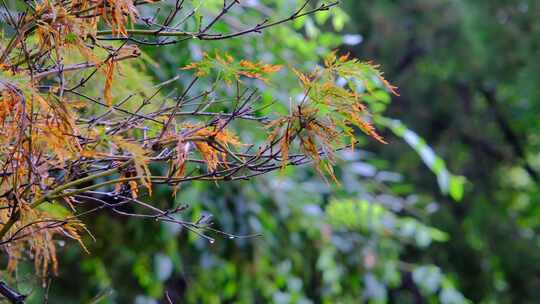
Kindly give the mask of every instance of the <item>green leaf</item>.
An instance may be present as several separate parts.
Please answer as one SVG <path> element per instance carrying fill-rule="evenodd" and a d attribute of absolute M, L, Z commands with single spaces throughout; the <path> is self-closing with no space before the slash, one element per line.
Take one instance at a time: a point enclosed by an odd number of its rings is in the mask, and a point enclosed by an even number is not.
<path fill-rule="evenodd" d="M 38 210 L 45 212 L 50 216 L 56 219 L 64 219 L 72 215 L 71 211 L 67 208 L 60 204 L 56 202 L 46 202 L 38 206 Z"/>
<path fill-rule="evenodd" d="M 430 227 L 429 230 L 430 235 L 433 240 L 436 241 L 441 242 L 445 242 L 449 240 L 449 235 L 445 232 L 441 230 L 434 228 Z"/>
<path fill-rule="evenodd" d="M 333 10 L 333 15 L 332 24 L 334 28 L 338 32 L 342 30 L 344 26 L 349 19 L 349 17 L 345 12 L 338 8 Z"/>
<path fill-rule="evenodd" d="M 425 164 L 436 176 L 441 193 L 450 195 L 450 197 L 456 201 L 461 201 L 464 194 L 464 189 L 463 187 L 466 180 L 464 176 L 458 176 L 454 175 L 449 172 L 443 159 L 436 155 L 435 151 L 425 142 L 425 140 L 409 129 L 399 120 L 377 117 L 377 122 L 389 128 L 396 135 L 404 139 L 407 144 L 415 150 Z"/>
<path fill-rule="evenodd" d="M 328 11 L 324 11 L 314 15 L 315 20 L 318 25 L 322 25 L 327 21 L 330 16 L 330 12 Z"/>
<path fill-rule="evenodd" d="M 463 197 L 464 191 L 464 186 L 466 179 L 462 176 L 456 176 L 452 175 L 450 179 L 450 183 L 449 192 L 450 196 L 456 201 L 461 201 Z"/>

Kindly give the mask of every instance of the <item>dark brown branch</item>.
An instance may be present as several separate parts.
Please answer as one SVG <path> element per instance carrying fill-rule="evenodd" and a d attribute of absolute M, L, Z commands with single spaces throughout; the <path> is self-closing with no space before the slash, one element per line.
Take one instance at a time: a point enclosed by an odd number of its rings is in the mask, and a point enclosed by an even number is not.
<path fill-rule="evenodd" d="M 13 289 L 9 286 L 3 281 L 0 281 L 0 294 L 6 298 L 10 303 L 15 304 L 24 304 L 25 302 L 26 296 L 21 294 Z"/>
<path fill-rule="evenodd" d="M 526 151 L 522 143 L 518 134 L 512 128 L 510 123 L 502 111 L 499 107 L 496 94 L 496 90 L 492 88 L 481 87 L 480 90 L 489 106 L 491 111 L 494 113 L 496 122 L 504 136 L 505 140 L 512 148 L 515 154 L 523 163 L 523 167 L 534 181 L 536 183 L 540 182 L 540 176 L 536 170 L 531 165 L 528 161 Z"/>

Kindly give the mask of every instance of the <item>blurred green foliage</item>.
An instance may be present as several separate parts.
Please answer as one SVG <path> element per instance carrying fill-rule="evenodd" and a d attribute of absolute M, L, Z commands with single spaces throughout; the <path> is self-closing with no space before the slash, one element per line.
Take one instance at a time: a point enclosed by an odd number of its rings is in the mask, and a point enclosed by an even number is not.
<path fill-rule="evenodd" d="M 335 169 L 341 185 L 326 184 L 313 170 L 301 167 L 249 181 L 221 185 L 197 183 L 183 185 L 175 197 L 167 187 L 157 188 L 147 201 L 165 208 L 187 203 L 191 208 L 178 216 L 195 220 L 212 216 L 215 228 L 237 235 L 261 234 L 254 238 L 231 238 L 213 234 L 214 243 L 170 224 L 121 217 L 104 213 L 86 220 L 96 240 L 86 239 L 90 254 L 69 242 L 61 253 L 60 276 L 52 279 L 50 289 L 40 289 L 29 267 L 19 269 L 17 288 L 30 294 L 30 303 L 41 303 L 46 292 L 51 303 L 166 303 L 167 296 L 175 303 L 534 303 L 540 296 L 539 204 L 538 169 L 540 162 L 538 63 L 538 43 L 540 36 L 540 4 L 536 1 L 350 0 L 333 10 L 270 29 L 258 35 L 216 42 L 191 41 L 172 46 L 143 49 L 148 59 L 146 68 L 130 67 L 126 74 L 133 86 L 146 86 L 151 76 L 157 83 L 183 74 L 178 69 L 216 50 L 238 58 L 284 65 L 307 71 L 317 65 L 325 54 L 339 47 L 361 59 L 371 59 L 381 64 L 387 78 L 399 86 L 401 96 L 392 99 L 384 89 L 369 105 L 378 126 L 386 129 L 387 146 L 361 140 L 359 150 L 343 151 Z M 290 0 L 253 0 L 235 12 L 237 19 L 219 25 L 222 29 L 257 22 L 262 16 L 287 16 L 299 2 Z M 287 111 L 289 100 L 300 93 L 295 76 L 281 71 L 271 85 L 255 83 L 262 90 L 261 115 L 271 103 L 274 111 Z M 188 1 L 202 18 L 219 9 L 222 1 L 194 1 Z M 257 132 L 239 124 L 239 136 L 257 137 Z M 170 86 L 186 86 L 190 77 L 181 77 Z M 213 84 L 205 79 L 198 84 L 201 90 Z M 227 87 L 219 91 L 227 97 Z"/>
<path fill-rule="evenodd" d="M 388 78 L 401 88 L 401 97 L 395 98 L 388 110 L 388 115 L 399 119 L 431 145 L 447 163 L 449 170 L 467 178 L 462 203 L 456 205 L 438 196 L 439 210 L 430 217 L 430 222 L 450 235 L 449 241 L 430 248 L 426 254 L 436 265 L 459 278 L 460 289 L 472 302 L 487 303 L 535 303 L 540 296 L 538 288 L 540 282 L 538 263 L 540 259 L 538 232 L 539 174 L 538 115 L 539 111 L 537 78 L 538 62 L 538 43 L 540 36 L 540 2 L 523 0 L 495 1 L 396 0 L 392 1 L 346 1 L 344 8 L 353 18 L 345 30 L 362 34 L 362 44 L 347 47 L 355 56 L 374 59 L 383 66 Z M 393 170 L 404 173 L 407 179 L 414 183 L 416 191 L 433 193 L 437 185 L 425 171 L 419 169 L 419 160 L 411 153 L 406 153 L 400 142 L 373 151 L 390 162 Z M 453 195 L 461 196 L 460 190 Z"/>

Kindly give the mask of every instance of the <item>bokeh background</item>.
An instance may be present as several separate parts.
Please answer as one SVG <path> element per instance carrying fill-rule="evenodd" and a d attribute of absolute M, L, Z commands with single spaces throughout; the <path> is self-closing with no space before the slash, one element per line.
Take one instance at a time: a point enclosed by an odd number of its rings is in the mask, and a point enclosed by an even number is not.
<path fill-rule="evenodd" d="M 242 239 L 216 236 L 213 243 L 175 226 L 103 213 L 86 221 L 97 240 L 86 242 L 91 254 L 87 254 L 76 244 L 68 241 L 60 252 L 60 276 L 51 278 L 49 287 L 41 288 L 42 279 L 36 279 L 30 264 L 18 270 L 18 289 L 30 294 L 30 303 L 43 303 L 45 293 L 50 303 L 167 303 L 167 296 L 174 303 L 538 303 L 540 299 L 540 172 L 540 1 L 534 0 L 343 0 L 337 9 L 267 30 L 259 35 L 217 42 L 189 42 L 167 47 L 142 49 L 154 60 L 138 70 L 139 76 L 157 83 L 180 73 L 177 69 L 217 49 L 234 57 L 287 65 L 307 72 L 321 62 L 321 57 L 333 50 L 382 65 L 386 78 L 399 87 L 400 96 L 391 96 L 384 90 L 370 108 L 381 118 L 377 123 L 389 144 L 383 145 L 364 139 L 357 150 L 343 152 L 335 168 L 340 184 L 327 183 L 306 166 L 249 181 L 226 184 L 195 183 L 183 185 L 175 198 L 169 188 L 158 188 L 148 201 L 163 207 L 189 203 L 190 209 L 179 216 L 195 220 L 204 215 L 212 215 L 216 228 L 239 235 L 259 233 L 262 237 Z M 219 28 L 224 31 L 255 23 L 265 17 L 288 16 L 301 1 L 287 0 L 245 0 Z M 269 85 L 260 84 L 264 105 L 280 100 L 274 107 L 286 107 L 297 86 L 293 74 L 284 72 Z M 189 5 L 201 5 L 199 15 L 210 15 L 222 5 L 222 1 L 193 1 Z M 179 87 L 191 78 L 180 77 Z M 209 83 L 200 82 L 201 91 Z"/>

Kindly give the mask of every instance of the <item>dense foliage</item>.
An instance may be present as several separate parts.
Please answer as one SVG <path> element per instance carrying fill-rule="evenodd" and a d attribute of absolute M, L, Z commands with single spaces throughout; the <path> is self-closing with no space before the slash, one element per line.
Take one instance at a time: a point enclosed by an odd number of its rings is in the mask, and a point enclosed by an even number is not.
<path fill-rule="evenodd" d="M 356 56 L 377 59 L 396 85 L 403 88 L 390 109 L 389 115 L 400 117 L 410 127 L 422 135 L 448 162 L 448 166 L 468 178 L 467 190 L 462 204 L 452 204 L 439 197 L 440 208 L 430 220 L 450 235 L 450 241 L 427 252 L 425 257 L 459 278 L 461 291 L 474 302 L 489 303 L 535 303 L 540 296 L 538 288 L 538 263 L 540 259 L 538 248 L 539 148 L 538 144 L 539 112 L 537 77 L 538 63 L 536 58 L 540 26 L 538 19 L 540 13 L 538 1 L 451 1 L 404 1 L 350 1 L 346 3 L 347 11 L 355 17 L 349 29 L 362 33 L 363 43 L 349 48 Z M 431 177 L 420 170 L 413 154 L 403 154 L 404 149 L 397 144 L 385 147 L 384 154 L 393 165 L 393 169 L 404 173 L 415 184 L 418 191 L 432 191 L 436 185 L 430 181 Z"/>
<path fill-rule="evenodd" d="M 13 300 L 22 293 L 28 303 L 390 303 L 494 303 L 533 302 L 538 296 L 538 254 L 536 198 L 538 194 L 538 130 L 534 56 L 539 27 L 536 1 L 375 0 L 334 2 L 289 0 L 65 1 L 4 1 L 2 5 L 1 75 L 0 200 L 3 295 Z M 381 64 L 388 78 L 398 89 L 385 80 L 377 64 Z"/>

